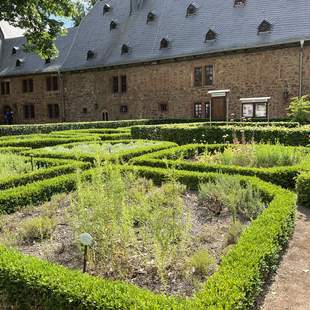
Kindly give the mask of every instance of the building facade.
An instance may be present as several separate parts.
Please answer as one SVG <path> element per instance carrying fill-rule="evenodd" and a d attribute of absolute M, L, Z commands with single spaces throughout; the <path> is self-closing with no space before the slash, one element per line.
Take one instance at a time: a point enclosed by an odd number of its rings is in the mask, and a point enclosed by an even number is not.
<path fill-rule="evenodd" d="M 290 98 L 304 94 L 310 94 L 310 46 L 308 42 L 310 35 L 310 2 L 302 1 L 294 6 L 288 2 L 285 8 L 280 0 L 276 0 L 271 4 L 268 0 L 194 1 L 143 0 L 137 1 L 112 0 L 108 2 L 99 1 L 78 27 L 69 30 L 67 36 L 59 38 L 56 43 L 60 52 L 58 59 L 44 61 L 31 54 L 25 54 L 22 50 L 24 38 L 20 36 L 6 37 L 8 32 L 2 25 L 0 64 L 0 111 L 3 115 L 2 123 L 6 122 L 5 111 L 13 111 L 13 123 L 31 123 L 73 121 L 109 120 L 148 118 L 189 118 L 193 117 L 220 120 L 243 117 L 268 119 L 285 118 Z M 219 1 L 222 5 L 222 14 L 218 10 Z M 217 12 L 220 20 L 214 19 Z"/>

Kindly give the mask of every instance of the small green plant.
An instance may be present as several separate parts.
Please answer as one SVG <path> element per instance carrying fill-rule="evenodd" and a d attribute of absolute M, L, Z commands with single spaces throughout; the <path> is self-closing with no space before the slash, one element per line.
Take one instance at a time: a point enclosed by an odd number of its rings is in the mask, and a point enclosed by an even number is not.
<path fill-rule="evenodd" d="M 206 278 L 208 276 L 215 271 L 216 266 L 216 262 L 214 257 L 210 255 L 208 251 L 206 250 L 199 250 L 190 257 L 188 263 L 188 267 L 193 275 L 201 279 L 202 280 Z"/>
<path fill-rule="evenodd" d="M 230 165 L 249 167 L 265 168 L 279 166 L 290 166 L 299 164 L 302 165 L 310 163 L 310 152 L 306 149 L 301 149 L 290 147 L 286 147 L 282 145 L 278 144 L 273 145 L 269 144 L 237 144 L 232 146 L 227 146 L 223 151 L 205 152 L 200 158 L 200 162 L 205 162 L 209 164 Z"/>
<path fill-rule="evenodd" d="M 226 243 L 228 246 L 231 245 L 236 244 L 240 236 L 244 229 L 244 226 L 238 221 L 234 222 L 236 223 L 231 223 L 231 224 L 228 231 L 226 238 Z"/>
<path fill-rule="evenodd" d="M 22 243 L 31 243 L 35 241 L 42 241 L 45 239 L 50 238 L 51 235 L 55 229 L 56 225 L 56 221 L 52 218 L 51 218 L 44 216 L 39 216 L 37 217 L 28 219 L 23 222 L 20 227 L 18 233 L 19 233 L 19 237 Z"/>
<path fill-rule="evenodd" d="M 295 121 L 302 123 L 310 123 L 310 100 L 308 95 L 305 96 L 293 98 L 288 109 L 288 114 L 294 122 Z"/>
<path fill-rule="evenodd" d="M 190 217 L 183 200 L 184 186 L 172 181 L 164 184 L 160 187 L 155 186 L 151 181 L 138 177 L 131 173 L 123 173 L 115 166 L 106 163 L 104 166 L 98 167 L 90 182 L 79 182 L 76 197 L 72 201 L 70 211 L 70 218 L 71 224 L 78 237 L 81 232 L 88 232 L 93 236 L 95 241 L 91 253 L 91 263 L 99 270 L 108 276 L 120 279 L 127 279 L 139 265 L 150 269 L 160 277 L 163 289 L 165 286 L 169 267 L 174 265 L 176 261 L 182 260 L 189 239 L 191 228 Z"/>
<path fill-rule="evenodd" d="M 200 185 L 199 194 L 198 196 L 199 204 L 205 207 L 216 214 L 220 214 L 225 207 L 231 212 L 234 224 L 236 222 L 238 213 L 249 220 L 255 219 L 260 214 L 264 207 L 264 205 L 260 198 L 260 193 L 250 185 L 246 184 L 242 185 L 239 180 L 225 175 L 221 175 L 213 181 L 206 183 Z"/>
<path fill-rule="evenodd" d="M 36 169 L 36 167 L 32 167 L 32 165 L 30 161 L 26 161 L 25 158 L 14 154 L 8 153 L 1 153 L 0 156 L 0 178 L 10 177 L 12 176 L 21 174 L 29 172 L 33 170 L 32 168 Z"/>
<path fill-rule="evenodd" d="M 56 152 L 78 154 L 94 154 L 109 155 L 124 151 L 133 150 L 133 149 L 155 145 L 157 142 L 152 141 L 148 142 L 144 141 L 144 142 L 138 141 L 140 142 L 118 143 L 113 144 L 109 143 L 80 143 L 76 144 L 60 145 L 49 147 L 43 148 L 48 152 Z"/>

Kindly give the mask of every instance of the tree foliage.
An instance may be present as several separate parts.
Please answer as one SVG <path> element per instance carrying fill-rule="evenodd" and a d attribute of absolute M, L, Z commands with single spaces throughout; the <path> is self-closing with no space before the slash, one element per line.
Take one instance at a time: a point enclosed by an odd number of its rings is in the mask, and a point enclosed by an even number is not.
<path fill-rule="evenodd" d="M 308 95 L 300 97 L 293 98 L 290 104 L 288 111 L 288 115 L 295 121 L 297 121 L 301 123 L 310 123 L 310 99 Z"/>
<path fill-rule="evenodd" d="M 84 17 L 85 17 L 87 13 L 95 4 L 97 0 L 77 0 L 75 4 L 75 6 L 76 10 L 74 15 L 72 16 L 72 20 L 74 24 L 74 26 L 79 26 L 79 25 Z"/>
<path fill-rule="evenodd" d="M 25 35 L 27 42 L 25 45 L 25 50 L 37 53 L 43 59 L 56 57 L 58 53 L 55 43 L 57 36 L 65 32 L 63 25 L 63 22 L 60 21 L 54 16 L 70 18 L 75 15 L 76 9 L 75 5 L 72 0 L 26 0 L 22 1 L 18 0 L 0 0 L 0 20 L 6 21 L 13 26 L 19 27 L 25 29 Z"/>

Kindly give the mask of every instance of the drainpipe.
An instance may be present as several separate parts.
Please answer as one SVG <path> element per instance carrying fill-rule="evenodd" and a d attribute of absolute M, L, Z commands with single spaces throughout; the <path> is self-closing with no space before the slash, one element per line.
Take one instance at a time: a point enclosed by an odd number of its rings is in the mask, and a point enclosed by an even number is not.
<path fill-rule="evenodd" d="M 300 49 L 299 66 L 299 97 L 302 97 L 303 93 L 303 67 L 304 49 L 304 40 L 300 40 Z"/>
<path fill-rule="evenodd" d="M 130 11 L 129 15 L 132 15 L 133 7 L 133 0 L 130 0 Z"/>
<path fill-rule="evenodd" d="M 66 120 L 66 112 L 65 108 L 64 91 L 64 83 L 63 78 L 59 69 L 58 67 L 57 74 L 58 72 L 58 76 L 60 83 L 60 94 L 61 98 L 62 114 L 62 121 L 65 122 Z"/>

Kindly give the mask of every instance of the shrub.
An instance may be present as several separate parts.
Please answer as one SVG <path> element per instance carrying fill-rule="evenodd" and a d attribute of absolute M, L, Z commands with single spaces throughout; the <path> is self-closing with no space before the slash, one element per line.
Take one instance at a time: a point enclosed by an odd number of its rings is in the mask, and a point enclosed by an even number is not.
<path fill-rule="evenodd" d="M 298 201 L 300 204 L 306 207 L 310 208 L 310 172 L 303 172 L 305 173 L 301 173 L 297 178 L 297 185 Z"/>
<path fill-rule="evenodd" d="M 306 127 L 294 128 L 274 127 L 270 126 L 262 127 L 257 127 L 224 126 L 212 126 L 204 125 L 196 126 L 184 125 L 180 126 L 176 125 L 167 125 L 163 126 L 146 126 L 132 127 L 132 139 L 147 139 L 169 141 L 175 142 L 180 145 L 182 145 L 199 142 L 200 143 L 207 143 L 211 144 L 224 142 L 224 137 L 226 142 L 232 143 L 234 138 L 236 138 L 240 141 L 244 140 L 248 142 L 255 141 L 255 142 L 274 143 L 278 142 L 285 145 L 305 146 L 309 144 L 309 138 L 310 130 Z"/>
<path fill-rule="evenodd" d="M 54 145 L 77 142 L 89 141 L 93 140 L 97 140 L 100 139 L 96 136 L 68 137 L 69 138 L 61 137 L 59 138 L 55 137 L 43 136 L 45 137 L 40 136 L 36 137 L 37 136 L 31 136 L 33 137 L 25 138 L 26 137 L 20 138 L 15 138 L 5 139 L 0 141 L 0 147 L 23 147 L 40 148 L 48 146 L 54 146 Z"/>
<path fill-rule="evenodd" d="M 215 258 L 211 256 L 207 250 L 199 250 L 190 257 L 188 263 L 188 267 L 192 272 L 194 275 L 202 279 L 204 279 L 214 271 L 216 267 L 216 263 Z"/>
<path fill-rule="evenodd" d="M 111 121 L 106 122 L 102 121 L 98 122 L 85 122 L 63 123 L 44 124 L 24 125 L 9 125 L 11 126 L 4 125 L 0 126 L 0 136 L 24 135 L 36 133 L 49 133 L 54 131 L 75 130 L 86 129 L 117 128 L 133 126 L 142 125 L 164 124 L 183 123 L 200 123 L 203 121 L 200 119 L 152 119 L 150 120 L 142 119 L 140 120 L 133 120 Z M 273 126 L 279 126 L 298 127 L 300 124 L 287 121 L 288 120 L 282 121 L 276 120 L 273 122 Z M 259 126 L 264 126 L 267 124 L 263 122 L 255 122 Z M 218 125 L 222 125 L 227 122 L 212 122 Z M 237 122 L 233 123 L 238 125 L 243 123 Z"/>
<path fill-rule="evenodd" d="M 262 168 L 266 168 L 280 166 L 290 166 L 299 164 L 302 165 L 307 161 L 310 165 L 310 151 L 306 149 L 285 147 L 285 146 L 278 144 L 274 145 L 268 144 L 249 144 L 243 145 L 237 145 L 227 146 L 222 152 L 220 151 L 213 153 L 206 151 L 199 159 L 203 162 L 210 164 L 230 165 Z"/>
<path fill-rule="evenodd" d="M 18 230 L 18 236 L 23 243 L 31 243 L 35 241 L 42 241 L 45 239 L 50 238 L 51 234 L 52 234 L 56 227 L 56 221 L 52 218 L 51 218 L 44 216 L 39 216 L 37 217 L 28 219 L 22 222 L 22 223 Z"/>
<path fill-rule="evenodd" d="M 161 280 L 164 289 L 167 276 L 167 267 L 172 265 L 183 257 L 190 230 L 186 207 L 183 201 L 184 186 L 176 183 L 163 184 L 160 188 L 155 187 L 152 182 L 141 179 L 130 173 L 121 174 L 120 169 L 112 165 L 106 165 L 97 169 L 91 181 L 78 183 L 76 200 L 72 201 L 70 212 L 71 224 L 77 235 L 83 232 L 89 232 L 94 238 L 92 262 L 103 274 L 120 279 L 125 279 L 131 275 L 137 265 L 142 267 L 147 262 L 155 261 L 149 268 L 156 267 L 157 273 Z"/>
<path fill-rule="evenodd" d="M 36 170 L 37 171 L 27 173 L 17 176 L 6 177 L 0 179 L 0 189 L 3 190 L 8 189 L 14 187 L 22 186 L 27 184 L 42 180 L 50 179 L 59 176 L 67 174 L 72 173 L 79 169 L 85 169 L 90 168 L 90 164 L 78 162 L 74 162 L 76 163 L 72 163 L 59 166 L 53 166 L 49 168 Z"/>
<path fill-rule="evenodd" d="M 28 163 L 25 157 L 24 157 L 8 153 L 4 154 L 0 153 L 0 178 L 7 178 L 11 176 L 16 175 L 23 174 L 27 172 L 31 172 L 32 170 L 36 170 L 36 167 L 34 166 L 29 162 Z"/>
<path fill-rule="evenodd" d="M 240 236 L 244 229 L 244 226 L 238 221 L 235 222 L 230 224 L 229 230 L 226 237 L 226 242 L 228 246 L 236 244 Z"/>
<path fill-rule="evenodd" d="M 307 96 L 293 98 L 288 109 L 288 114 L 291 118 L 293 120 L 302 123 L 310 123 L 310 100 L 308 95 L 305 95 Z"/>
<path fill-rule="evenodd" d="M 236 222 L 236 218 L 238 213 L 250 220 L 255 219 L 260 214 L 263 209 L 263 204 L 260 198 L 260 193 L 249 184 L 240 184 L 239 179 L 229 178 L 222 175 L 218 177 L 213 181 L 201 185 L 199 191 L 199 198 L 200 204 L 205 204 L 217 212 L 220 213 L 223 208 L 228 208 L 232 215 L 234 223 Z"/>

